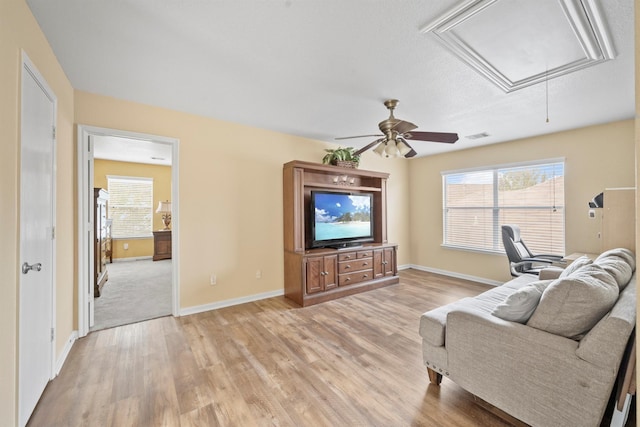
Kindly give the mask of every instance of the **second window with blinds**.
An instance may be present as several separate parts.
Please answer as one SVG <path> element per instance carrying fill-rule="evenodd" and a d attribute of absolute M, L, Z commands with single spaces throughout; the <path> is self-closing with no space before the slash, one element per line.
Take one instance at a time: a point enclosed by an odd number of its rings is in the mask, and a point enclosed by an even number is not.
<path fill-rule="evenodd" d="M 490 167 L 480 169 L 443 172 L 443 246 L 480 251 L 504 253 L 501 237 L 501 224 L 515 224 L 520 227 L 522 238 L 533 253 L 564 254 L 564 160 L 548 160 L 532 163 Z"/>
<path fill-rule="evenodd" d="M 112 222 L 112 238 L 145 238 L 152 237 L 153 221 L 153 178 L 137 177 L 107 176 L 109 194 L 108 215 Z"/>

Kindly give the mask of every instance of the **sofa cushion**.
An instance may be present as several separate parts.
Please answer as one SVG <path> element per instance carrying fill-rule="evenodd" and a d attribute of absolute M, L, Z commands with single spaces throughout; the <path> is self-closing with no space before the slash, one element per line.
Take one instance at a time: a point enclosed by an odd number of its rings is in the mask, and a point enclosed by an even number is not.
<path fill-rule="evenodd" d="M 594 262 L 590 258 L 585 255 L 579 257 L 570 264 L 560 273 L 560 277 L 566 277 L 568 276 L 582 267 L 586 265 L 592 264 Z"/>
<path fill-rule="evenodd" d="M 526 323 L 535 310 L 543 293 L 547 286 L 553 282 L 553 280 L 542 280 L 531 283 L 512 293 L 491 312 L 495 316 L 511 322 Z"/>
<path fill-rule="evenodd" d="M 419 332 L 420 336 L 429 344 L 436 347 L 445 345 L 447 314 L 456 309 L 472 309 L 490 314 L 498 304 L 502 303 L 510 294 L 532 282 L 536 281 L 537 276 L 529 274 L 524 274 L 500 286 L 495 287 L 473 298 L 467 297 L 454 302 L 429 311 L 421 315 L 420 321 Z"/>
<path fill-rule="evenodd" d="M 619 288 L 613 277 L 597 264 L 591 264 L 581 268 L 569 276 L 556 279 L 544 291 L 537 307 L 526 325 L 558 335 L 573 339 L 579 339 L 597 323 L 614 305 L 619 293 Z"/>

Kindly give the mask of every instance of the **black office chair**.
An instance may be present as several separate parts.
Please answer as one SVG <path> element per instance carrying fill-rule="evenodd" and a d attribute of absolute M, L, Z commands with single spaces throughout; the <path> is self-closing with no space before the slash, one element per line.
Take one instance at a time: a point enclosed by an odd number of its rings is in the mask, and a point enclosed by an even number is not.
<path fill-rule="evenodd" d="M 502 238 L 504 247 L 510 263 L 510 271 L 512 276 L 516 277 L 526 273 L 538 275 L 542 269 L 554 262 L 560 261 L 563 257 L 559 255 L 539 254 L 535 255 L 530 251 L 522 240 L 520 234 L 520 228 L 516 225 L 502 225 Z"/>

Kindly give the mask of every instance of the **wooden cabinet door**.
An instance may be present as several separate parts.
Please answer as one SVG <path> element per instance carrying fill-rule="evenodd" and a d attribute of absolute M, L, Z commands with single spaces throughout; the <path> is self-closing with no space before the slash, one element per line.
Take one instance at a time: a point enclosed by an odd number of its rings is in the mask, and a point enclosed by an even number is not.
<path fill-rule="evenodd" d="M 337 272 L 338 268 L 337 255 L 324 256 L 324 290 L 332 289 L 338 286 L 337 279 L 338 275 Z"/>
<path fill-rule="evenodd" d="M 376 279 L 383 277 L 385 274 L 384 263 L 383 265 L 384 259 L 384 249 L 378 249 L 373 251 L 373 278 Z"/>
<path fill-rule="evenodd" d="M 395 248 L 386 248 L 382 250 L 384 254 L 383 259 L 383 270 L 384 276 L 391 276 L 395 275 L 396 271 L 395 265 L 396 261 L 395 256 Z"/>
<path fill-rule="evenodd" d="M 322 291 L 323 289 L 324 273 L 324 262 L 323 257 L 310 257 L 306 259 L 306 293 L 310 294 Z"/>
<path fill-rule="evenodd" d="M 309 257 L 306 261 L 306 290 L 307 294 L 315 293 L 331 289 L 337 287 L 337 255 L 330 255 L 328 256 Z"/>

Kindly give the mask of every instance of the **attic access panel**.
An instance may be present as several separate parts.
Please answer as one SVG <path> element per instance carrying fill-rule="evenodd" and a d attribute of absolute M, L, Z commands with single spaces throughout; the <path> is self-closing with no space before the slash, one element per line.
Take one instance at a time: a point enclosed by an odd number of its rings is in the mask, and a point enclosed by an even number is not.
<path fill-rule="evenodd" d="M 421 33 L 432 33 L 449 50 L 481 74 L 506 92 L 510 92 L 591 66 L 615 58 L 615 52 L 602 15 L 596 0 L 468 0 L 421 29 Z"/>

